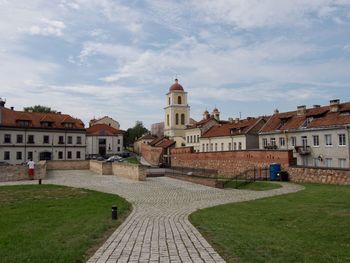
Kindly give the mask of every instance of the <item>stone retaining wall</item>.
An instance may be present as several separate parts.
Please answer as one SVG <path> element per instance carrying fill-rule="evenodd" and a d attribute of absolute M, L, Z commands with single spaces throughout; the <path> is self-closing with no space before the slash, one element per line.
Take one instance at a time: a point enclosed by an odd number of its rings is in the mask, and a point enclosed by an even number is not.
<path fill-rule="evenodd" d="M 122 163 L 117 162 L 112 164 L 112 171 L 113 175 L 124 177 L 128 179 L 139 181 L 144 181 L 146 178 L 146 167 L 141 165 L 136 164 Z"/>
<path fill-rule="evenodd" d="M 0 166 L 0 182 L 17 181 L 23 180 L 27 180 L 29 179 L 28 172 L 28 166 L 24 165 L 12 165 L 8 166 Z M 46 175 L 46 168 L 47 166 L 46 161 L 41 161 L 35 165 L 35 172 L 34 179 L 44 179 Z"/>
<path fill-rule="evenodd" d="M 57 160 L 58 161 L 47 161 L 47 170 L 87 170 L 91 167 L 90 166 L 89 160 L 74 160 L 70 161 L 70 160 L 61 161 Z"/>
<path fill-rule="evenodd" d="M 112 169 L 112 165 L 110 162 L 98 161 L 94 160 L 90 160 L 89 165 L 89 169 L 94 172 L 101 175 L 111 175 L 113 174 Z"/>
<path fill-rule="evenodd" d="M 290 167 L 286 169 L 288 171 L 290 180 L 294 182 L 301 183 L 312 183 L 333 184 L 346 185 L 350 185 L 350 169 L 340 169 L 334 168 L 334 169 L 315 167 Z"/>

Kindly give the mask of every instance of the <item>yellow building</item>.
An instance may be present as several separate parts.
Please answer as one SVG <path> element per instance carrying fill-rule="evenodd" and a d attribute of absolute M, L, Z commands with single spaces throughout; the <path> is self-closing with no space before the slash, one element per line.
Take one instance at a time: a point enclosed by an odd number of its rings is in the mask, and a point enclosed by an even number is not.
<path fill-rule="evenodd" d="M 178 79 L 175 79 L 175 83 L 170 87 L 169 91 L 166 95 L 166 107 L 164 108 L 165 112 L 164 132 L 164 136 L 168 137 L 176 142 L 176 147 L 185 146 L 185 130 L 190 120 L 190 108 L 187 101 L 187 92 L 185 92 L 182 86 L 178 83 Z"/>

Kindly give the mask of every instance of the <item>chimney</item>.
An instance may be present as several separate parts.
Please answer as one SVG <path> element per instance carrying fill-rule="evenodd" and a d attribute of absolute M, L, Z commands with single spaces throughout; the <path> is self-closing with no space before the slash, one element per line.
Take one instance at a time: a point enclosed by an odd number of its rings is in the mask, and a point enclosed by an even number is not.
<path fill-rule="evenodd" d="M 274 114 L 278 114 L 279 112 L 278 108 L 277 110 L 276 108 L 274 111 Z"/>
<path fill-rule="evenodd" d="M 59 112 L 56 113 L 60 115 L 61 115 L 61 114 L 60 110 Z"/>
<path fill-rule="evenodd" d="M 240 119 L 239 118 L 235 118 L 235 123 L 238 123 Z"/>
<path fill-rule="evenodd" d="M 330 100 L 330 112 L 337 112 L 339 109 L 340 100 L 338 99 L 333 99 L 335 100 Z"/>
<path fill-rule="evenodd" d="M 304 116 L 306 113 L 306 106 L 304 105 L 300 105 L 302 106 L 297 106 L 297 116 Z"/>
<path fill-rule="evenodd" d="M 229 117 L 231 118 L 228 118 L 229 123 L 231 123 L 231 125 L 234 121 L 233 118 Z"/>
<path fill-rule="evenodd" d="M 10 108 L 13 112 L 14 108 L 12 105 Z"/>
<path fill-rule="evenodd" d="M 218 121 L 220 120 L 220 114 L 219 110 L 215 107 L 212 112 L 212 115 L 214 118 L 215 119 Z"/>
<path fill-rule="evenodd" d="M 315 104 L 317 105 L 313 105 L 314 108 L 320 108 L 322 106 Z"/>
<path fill-rule="evenodd" d="M 1 108 L 5 107 L 6 101 L 4 98 L 3 100 L 0 96 L 0 108 Z"/>

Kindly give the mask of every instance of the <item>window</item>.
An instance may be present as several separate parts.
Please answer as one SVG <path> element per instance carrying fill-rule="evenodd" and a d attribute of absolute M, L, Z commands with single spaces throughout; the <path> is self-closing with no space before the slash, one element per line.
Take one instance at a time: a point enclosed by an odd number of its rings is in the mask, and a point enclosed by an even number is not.
<path fill-rule="evenodd" d="M 280 137 L 279 139 L 279 143 L 281 147 L 285 146 L 285 138 L 284 137 Z"/>
<path fill-rule="evenodd" d="M 30 144 L 34 144 L 34 135 L 28 135 L 28 142 L 26 143 Z"/>
<path fill-rule="evenodd" d="M 274 138 L 270 138 L 270 143 L 272 146 L 276 145 L 276 139 Z"/>
<path fill-rule="evenodd" d="M 224 143 L 221 143 L 221 151 L 224 151 Z"/>
<path fill-rule="evenodd" d="M 306 149 L 308 145 L 308 143 L 307 136 L 302 136 L 302 145 L 304 149 Z"/>
<path fill-rule="evenodd" d="M 168 101 L 168 105 L 170 105 L 171 101 L 169 96 Z"/>
<path fill-rule="evenodd" d="M 242 150 L 242 143 L 240 141 L 238 144 L 238 149 L 241 150 Z"/>
<path fill-rule="evenodd" d="M 58 153 L 58 159 L 63 159 L 63 153 L 64 152 L 60 151 Z"/>
<path fill-rule="evenodd" d="M 181 114 L 181 125 L 185 125 L 185 114 Z"/>
<path fill-rule="evenodd" d="M 73 139 L 72 136 L 68 136 L 67 139 L 67 144 L 72 144 L 73 143 Z"/>
<path fill-rule="evenodd" d="M 232 149 L 232 146 L 231 141 L 228 145 L 229 151 L 233 150 Z"/>
<path fill-rule="evenodd" d="M 313 146 L 317 147 L 318 145 L 319 147 L 319 136 L 317 135 L 313 135 Z"/>
<path fill-rule="evenodd" d="M 187 143 L 189 143 L 189 136 L 187 136 L 186 139 Z"/>
<path fill-rule="evenodd" d="M 210 145 L 206 144 L 206 152 L 210 151 L 209 150 L 209 146 Z"/>
<path fill-rule="evenodd" d="M 291 144 L 293 147 L 296 146 L 297 142 L 296 138 L 297 137 L 293 136 L 291 138 Z"/>
<path fill-rule="evenodd" d="M 339 144 L 339 146 L 346 146 L 346 139 L 345 134 L 338 134 Z"/>
<path fill-rule="evenodd" d="M 64 144 L 64 136 L 59 136 L 59 139 L 58 144 Z"/>
<path fill-rule="evenodd" d="M 330 134 L 326 134 L 325 137 L 326 146 L 332 146 L 332 135 Z"/>
<path fill-rule="evenodd" d="M 11 143 L 11 134 L 5 134 L 4 137 L 4 143 Z"/>
<path fill-rule="evenodd" d="M 197 143 L 199 143 L 199 135 L 197 135 Z"/>
<path fill-rule="evenodd" d="M 205 150 L 205 144 L 202 144 L 202 152 L 206 151 Z"/>
<path fill-rule="evenodd" d="M 120 147 L 117 147 L 117 151 L 120 152 Z"/>
<path fill-rule="evenodd" d="M 237 148 L 237 143 L 235 141 L 233 145 L 235 146 L 233 146 L 233 150 L 236 150 Z"/>
<path fill-rule="evenodd" d="M 167 114 L 167 126 L 171 125 L 170 124 L 169 118 L 169 114 Z"/>
<path fill-rule="evenodd" d="M 22 152 L 16 152 L 16 160 L 22 160 Z"/>
<path fill-rule="evenodd" d="M 268 146 L 268 143 L 267 138 L 263 138 L 263 146 L 264 148 Z"/>
<path fill-rule="evenodd" d="M 30 121 L 26 120 L 19 120 L 16 122 L 18 126 L 25 127 L 31 126 L 30 125 Z"/>
<path fill-rule="evenodd" d="M 44 144 L 48 144 L 49 142 L 49 136 L 45 135 L 43 137 L 43 142 Z"/>
<path fill-rule="evenodd" d="M 213 151 L 213 143 L 211 143 L 210 146 L 210 151 Z"/>
<path fill-rule="evenodd" d="M 332 158 L 325 158 L 325 166 L 328 167 L 332 167 Z"/>
<path fill-rule="evenodd" d="M 181 98 L 181 96 L 178 96 L 178 104 L 181 104 L 182 103 Z"/>
<path fill-rule="evenodd" d="M 80 159 L 81 157 L 81 153 L 82 152 L 78 151 L 76 153 L 76 159 Z"/>
<path fill-rule="evenodd" d="M 4 154 L 4 160 L 10 160 L 10 152 L 9 151 L 5 151 Z"/>
<path fill-rule="evenodd" d="M 72 159 L 72 153 L 73 152 L 69 151 L 67 153 L 67 159 Z"/>
<path fill-rule="evenodd" d="M 82 140 L 81 136 L 77 136 L 77 142 L 76 143 L 80 145 L 81 143 L 82 145 Z M 118 141 L 118 143 L 119 143 L 119 142 Z"/>
<path fill-rule="evenodd" d="M 217 151 L 217 143 L 215 143 L 215 151 Z"/>
<path fill-rule="evenodd" d="M 319 158 L 314 158 L 314 166 L 316 167 L 320 166 L 320 162 Z"/>
<path fill-rule="evenodd" d="M 192 143 L 192 136 L 190 136 L 190 143 Z"/>
<path fill-rule="evenodd" d="M 342 168 L 347 168 L 346 161 L 346 159 L 341 158 L 337 160 L 339 161 L 339 167 Z"/>
<path fill-rule="evenodd" d="M 23 135 L 19 134 L 18 133 L 16 140 L 17 143 L 23 143 Z"/>
<path fill-rule="evenodd" d="M 63 123 L 63 126 L 66 128 L 73 128 L 73 123 Z"/>
<path fill-rule="evenodd" d="M 119 145 L 121 142 L 119 138 L 117 142 Z"/>
<path fill-rule="evenodd" d="M 179 116 L 177 112 L 175 116 L 175 122 L 177 126 L 179 123 Z"/>

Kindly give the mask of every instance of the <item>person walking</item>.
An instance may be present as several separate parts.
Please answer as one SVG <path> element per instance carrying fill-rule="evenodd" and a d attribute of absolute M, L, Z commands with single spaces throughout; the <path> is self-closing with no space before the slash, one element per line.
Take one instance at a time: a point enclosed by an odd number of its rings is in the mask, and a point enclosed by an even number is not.
<path fill-rule="evenodd" d="M 31 159 L 29 159 L 28 163 L 27 161 L 28 169 L 28 175 L 30 179 L 31 180 L 35 179 L 34 178 L 35 162 Z"/>

